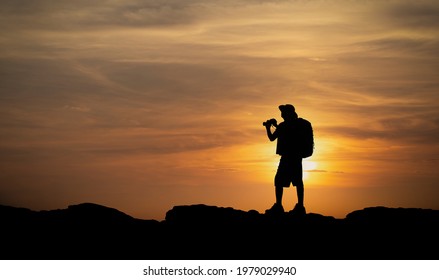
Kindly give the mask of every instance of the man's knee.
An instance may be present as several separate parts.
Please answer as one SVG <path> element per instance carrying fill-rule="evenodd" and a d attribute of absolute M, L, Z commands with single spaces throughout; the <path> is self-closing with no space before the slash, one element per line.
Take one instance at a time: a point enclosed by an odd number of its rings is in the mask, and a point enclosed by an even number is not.
<path fill-rule="evenodd" d="M 298 181 L 299 182 L 296 182 L 295 186 L 297 187 L 295 188 L 303 189 L 304 188 L 304 184 L 303 181 Z"/>

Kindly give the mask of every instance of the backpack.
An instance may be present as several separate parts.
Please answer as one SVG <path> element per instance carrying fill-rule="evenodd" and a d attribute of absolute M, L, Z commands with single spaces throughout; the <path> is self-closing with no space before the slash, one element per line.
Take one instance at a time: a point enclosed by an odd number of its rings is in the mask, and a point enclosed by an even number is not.
<path fill-rule="evenodd" d="M 311 123 L 307 120 L 302 118 L 298 118 L 297 120 L 299 129 L 298 132 L 299 137 L 298 138 L 299 149 L 302 158 L 306 158 L 312 156 L 314 151 L 314 140 L 313 129 Z"/>

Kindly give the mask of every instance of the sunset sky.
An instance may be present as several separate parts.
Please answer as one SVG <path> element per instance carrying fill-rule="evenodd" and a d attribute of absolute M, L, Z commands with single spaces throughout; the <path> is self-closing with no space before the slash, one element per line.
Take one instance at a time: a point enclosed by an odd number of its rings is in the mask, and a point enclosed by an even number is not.
<path fill-rule="evenodd" d="M 431 208 L 439 208 L 439 0 L 417 1 L 292 0 L 288 1 L 236 0 L 95 0 L 3 0 L 0 6 L 0 204 L 39 210 L 62 209 L 74 204 L 91 202 L 111 207 L 138 218 L 163 220 L 168 210 L 177 205 L 202 204 L 263 212 L 274 203 L 273 180 L 279 158 L 275 153 L 275 143 L 268 140 L 262 122 L 270 118 L 281 120 L 278 104 L 293 103 L 298 114 L 313 123 L 316 144 L 314 155 L 304 161 L 305 205 L 308 212 L 343 218 L 351 211 L 373 206 Z M 291 211 L 297 200 L 294 188 L 284 191 L 284 208 Z"/>

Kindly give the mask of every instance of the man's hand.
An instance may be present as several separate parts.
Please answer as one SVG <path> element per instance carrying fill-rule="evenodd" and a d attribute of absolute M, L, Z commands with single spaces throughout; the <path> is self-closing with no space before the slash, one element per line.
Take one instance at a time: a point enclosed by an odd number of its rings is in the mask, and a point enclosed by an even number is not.
<path fill-rule="evenodd" d="M 275 118 L 268 120 L 262 124 L 266 127 L 266 129 L 267 135 L 270 141 L 274 141 L 277 137 L 277 134 L 272 132 L 271 130 L 271 126 L 273 126 L 277 128 L 277 122 Z"/>
<path fill-rule="evenodd" d="M 271 119 L 270 119 L 263 123 L 263 125 L 267 127 L 268 128 L 272 126 L 272 125 L 276 127 L 277 127 L 277 120 L 273 118 Z"/>

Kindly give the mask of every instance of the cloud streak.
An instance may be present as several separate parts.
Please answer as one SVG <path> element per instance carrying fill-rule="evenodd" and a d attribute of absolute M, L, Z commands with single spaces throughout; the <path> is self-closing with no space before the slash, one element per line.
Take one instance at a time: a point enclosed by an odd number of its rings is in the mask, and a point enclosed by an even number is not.
<path fill-rule="evenodd" d="M 8 161 L 3 178 L 12 186 L 23 187 L 18 170 L 32 170 L 33 163 L 44 160 L 46 164 L 38 170 L 48 176 L 32 175 L 42 191 L 62 183 L 71 165 L 87 167 L 77 169 L 78 181 L 92 188 L 92 170 L 104 175 L 99 180 L 119 190 L 108 174 L 141 188 L 149 179 L 164 187 L 161 192 L 147 188 L 144 194 L 158 200 L 158 194 L 171 189 L 177 198 L 181 193 L 171 187 L 175 182 L 163 173 L 177 174 L 190 190 L 195 185 L 220 185 L 221 177 L 213 179 L 198 170 L 239 170 L 228 177 L 229 183 L 245 186 L 259 179 L 272 184 L 265 169 L 272 169 L 273 143 L 267 143 L 261 122 L 268 118 L 280 118 L 277 106 L 283 103 L 294 103 L 299 114 L 313 121 L 319 146 L 313 159 L 324 167 L 309 171 L 323 180 L 337 178 L 335 172 L 316 172 L 327 170 L 341 170 L 350 183 L 359 180 L 351 177 L 377 166 L 389 171 L 389 178 L 398 177 L 397 170 L 410 170 L 410 159 L 418 158 L 416 152 L 429 160 L 437 158 L 439 133 L 438 90 L 437 74 L 439 70 L 437 22 L 439 7 L 436 1 L 302 1 L 71 1 L 22 1 L 3 1 L 0 10 L 0 101 L 0 154 Z M 65 167 L 55 181 L 51 181 L 49 169 Z M 402 154 L 408 159 L 404 166 L 395 166 L 394 159 Z M 389 159 L 386 163 L 376 160 L 384 150 Z M 424 172 L 434 169 L 428 163 L 423 168 Z M 359 160 L 356 166 L 345 164 Z"/>

